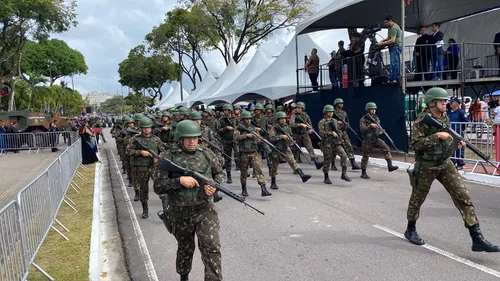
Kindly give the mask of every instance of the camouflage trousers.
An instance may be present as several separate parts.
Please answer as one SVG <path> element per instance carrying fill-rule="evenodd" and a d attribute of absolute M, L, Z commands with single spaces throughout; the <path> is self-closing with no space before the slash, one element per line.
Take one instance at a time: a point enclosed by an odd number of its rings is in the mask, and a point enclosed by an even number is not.
<path fill-rule="evenodd" d="M 323 173 L 328 173 L 330 168 L 331 163 L 335 161 L 335 157 L 338 155 L 341 159 L 341 163 L 340 161 L 342 167 L 347 167 L 348 163 L 348 157 L 344 148 L 342 145 L 338 145 L 332 144 L 332 146 L 328 147 L 323 147 L 322 149 L 324 160 L 323 168 Z"/>
<path fill-rule="evenodd" d="M 130 177 L 132 173 L 131 165 L 130 160 L 130 156 L 123 154 L 122 162 L 123 166 L 127 172 L 128 176 Z"/>
<path fill-rule="evenodd" d="M 384 154 L 384 156 L 386 160 L 390 160 L 392 159 L 389 147 L 386 144 L 383 140 L 377 138 L 376 140 L 363 140 L 362 145 L 363 155 L 361 163 L 361 167 L 362 169 L 366 169 L 368 162 L 370 153 L 374 147 L 377 148 L 381 149 L 381 150 Z"/>
<path fill-rule="evenodd" d="M 136 174 L 136 183 L 137 185 L 134 184 L 134 188 L 135 190 L 139 190 L 140 198 L 140 202 L 147 202 L 149 199 L 149 178 L 154 179 L 153 174 L 154 176 L 154 167 L 144 166 L 135 166 Z"/>
<path fill-rule="evenodd" d="M 425 165 L 429 162 L 418 162 L 415 164 L 419 166 L 417 173 L 417 178 L 416 189 L 414 186 L 410 199 L 407 214 L 407 219 L 410 221 L 416 221 L 419 217 L 420 209 L 425 200 L 435 178 L 442 184 L 451 197 L 454 204 L 461 214 L 466 228 L 478 224 L 478 220 L 476 216 L 474 207 L 467 189 L 453 162 L 448 158 L 443 165 L 435 166 L 433 162 L 432 165 Z"/>
<path fill-rule="evenodd" d="M 240 156 L 240 181 L 242 185 L 246 184 L 247 180 L 248 170 L 250 166 L 252 166 L 259 185 L 261 185 L 265 184 L 265 182 L 262 170 L 261 158 L 259 154 L 256 152 L 252 152 L 254 153 L 241 153 Z"/>
<path fill-rule="evenodd" d="M 269 174 L 271 178 L 275 178 L 278 173 L 277 173 L 281 155 L 277 152 L 273 150 L 269 155 L 268 162 L 269 160 Z M 285 159 L 292 169 L 294 171 L 295 171 L 301 167 L 298 164 L 295 160 L 293 155 L 290 149 L 288 148 L 287 147 L 286 151 L 281 151 L 286 155 Z"/>
<path fill-rule="evenodd" d="M 201 253 L 201 258 L 205 268 L 205 281 L 218 281 L 223 280 L 222 276 L 221 257 L 221 248 L 219 234 L 220 227 L 217 213 L 212 204 L 202 206 L 197 206 L 179 207 L 171 206 L 167 214 L 172 226 L 172 233 L 175 237 L 178 243 L 176 266 L 177 273 L 181 275 L 186 275 L 190 273 L 192 266 L 192 262 L 195 249 L 195 234 L 198 240 L 199 249 Z"/>
<path fill-rule="evenodd" d="M 140 191 L 138 181 L 138 166 L 134 165 L 131 161 L 131 179 L 134 190 L 139 191 Z"/>
<path fill-rule="evenodd" d="M 345 152 L 347 155 L 348 159 L 354 159 L 354 153 L 352 145 L 349 137 L 346 131 L 343 131 L 342 136 L 343 144 L 343 148 Z M 332 160 L 335 161 L 337 155 L 336 152 L 334 152 Z"/>
<path fill-rule="evenodd" d="M 235 142 L 231 141 L 223 141 L 223 150 L 226 155 L 231 156 L 233 155 L 233 150 L 234 152 L 234 159 L 236 166 L 240 166 L 240 160 L 238 159 L 239 151 L 238 146 Z M 227 171 L 231 171 L 231 158 L 224 156 L 224 164 L 223 168 Z"/>
<path fill-rule="evenodd" d="M 312 144 L 311 140 L 308 134 L 307 133 L 305 134 L 293 134 L 293 138 L 296 143 L 297 143 L 299 147 L 305 147 L 309 154 L 311 158 L 316 158 Z M 300 154 L 297 147 L 296 146 L 292 146 L 292 151 L 295 158 L 298 161 Z"/>
<path fill-rule="evenodd" d="M 123 160 L 123 150 L 121 149 L 123 146 L 123 141 L 120 141 L 116 140 L 116 148 L 118 152 L 118 154 L 121 160 Z"/>

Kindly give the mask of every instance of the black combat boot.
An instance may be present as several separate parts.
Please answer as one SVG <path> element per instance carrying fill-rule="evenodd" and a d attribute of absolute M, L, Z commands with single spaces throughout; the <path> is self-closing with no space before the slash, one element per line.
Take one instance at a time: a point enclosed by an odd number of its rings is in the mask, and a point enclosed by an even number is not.
<path fill-rule="evenodd" d="M 262 184 L 261 187 L 261 196 L 263 197 L 267 196 L 271 196 L 273 194 L 271 193 L 267 190 L 267 189 L 265 184 Z"/>
<path fill-rule="evenodd" d="M 132 180 L 132 179 L 130 176 L 128 179 L 128 187 L 133 187 Z"/>
<path fill-rule="evenodd" d="M 324 173 L 324 183 L 327 184 L 332 184 L 331 179 L 330 181 L 328 173 Z"/>
<path fill-rule="evenodd" d="M 180 281 L 189 281 L 188 275 L 180 275 Z"/>
<path fill-rule="evenodd" d="M 386 160 L 387 162 L 388 171 L 391 172 L 398 169 L 400 167 L 392 165 L 392 160 Z"/>
<path fill-rule="evenodd" d="M 271 179 L 271 184 L 270 188 L 272 189 L 276 189 L 275 190 L 279 189 L 279 188 L 276 183 L 276 178 L 274 177 L 272 178 Z"/>
<path fill-rule="evenodd" d="M 220 192 L 216 191 L 213 196 L 214 199 L 214 203 L 216 203 L 222 200 L 224 198 L 218 193 Z"/>
<path fill-rule="evenodd" d="M 236 165 L 236 171 L 239 171 L 240 169 L 240 161 L 235 161 Z"/>
<path fill-rule="evenodd" d="M 333 171 L 337 171 L 338 170 L 335 163 L 335 160 L 333 160 L 331 166 L 331 170 Z"/>
<path fill-rule="evenodd" d="M 404 235 L 407 239 L 407 240 L 413 244 L 418 245 L 424 245 L 425 243 L 423 239 L 419 236 L 416 230 L 416 221 L 408 221 L 407 229 L 404 234 Z"/>
<path fill-rule="evenodd" d="M 149 211 L 148 208 L 148 203 L 146 202 L 142 202 L 143 213 L 142 214 L 142 219 L 147 219 L 149 217 L 148 212 Z"/>
<path fill-rule="evenodd" d="M 135 190 L 134 202 L 135 200 L 136 202 L 140 200 L 140 194 L 139 190 Z"/>
<path fill-rule="evenodd" d="M 346 171 L 347 173 L 347 166 L 342 166 L 342 168 L 341 179 L 346 181 L 350 181 L 352 180 L 348 177 Z"/>
<path fill-rule="evenodd" d="M 302 182 L 307 182 L 311 177 L 312 176 L 308 174 L 304 174 L 303 170 L 299 168 L 295 172 L 294 170 L 294 174 L 299 174 L 302 180 Z"/>
<path fill-rule="evenodd" d="M 246 197 L 249 196 L 247 191 L 246 184 L 242 184 L 242 196 Z"/>
<path fill-rule="evenodd" d="M 312 159 L 315 164 L 317 170 L 318 168 L 318 170 L 321 169 L 323 166 L 323 162 L 321 161 L 317 158 L 314 158 Z"/>
<path fill-rule="evenodd" d="M 227 178 L 227 184 L 231 184 L 232 183 L 231 172 L 229 169 L 227 172 L 226 170 Z"/>
<path fill-rule="evenodd" d="M 360 177 L 365 179 L 369 179 L 371 178 L 367 175 L 366 170 L 367 169 L 362 169 L 362 173 Z"/>
<path fill-rule="evenodd" d="M 352 170 L 357 170 L 362 169 L 356 164 L 358 163 L 356 163 L 354 158 L 350 159 L 350 161 L 352 166 Z"/>
<path fill-rule="evenodd" d="M 122 174 L 126 174 L 126 170 L 123 166 L 122 170 Z"/>
<path fill-rule="evenodd" d="M 477 252 L 500 252 L 500 247 L 492 244 L 485 239 L 484 238 L 482 234 L 480 229 L 479 224 L 477 224 L 469 228 L 470 235 L 471 237 L 473 242 L 472 247 L 472 251 Z"/>

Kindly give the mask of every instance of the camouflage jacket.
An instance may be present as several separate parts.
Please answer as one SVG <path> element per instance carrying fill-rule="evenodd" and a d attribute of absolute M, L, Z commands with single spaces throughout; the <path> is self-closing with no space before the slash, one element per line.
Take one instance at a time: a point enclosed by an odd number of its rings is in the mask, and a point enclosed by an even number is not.
<path fill-rule="evenodd" d="M 253 138 L 247 138 L 247 136 L 248 132 L 242 130 L 236 129 L 234 132 L 234 141 L 238 144 L 240 153 L 245 154 L 249 154 L 253 153 L 257 151 L 258 142 L 258 138 L 254 136 Z M 249 130 L 257 132 L 256 128 L 251 125 L 247 127 Z"/>
<path fill-rule="evenodd" d="M 319 134 L 323 140 L 322 143 L 323 143 L 323 147 L 332 147 L 332 145 L 338 145 L 342 144 L 342 133 L 336 119 L 328 119 L 324 118 L 320 120 L 318 124 Z M 335 131 L 337 134 L 337 138 L 332 135 L 333 130 L 330 124 L 334 124 Z"/>
<path fill-rule="evenodd" d="M 276 119 L 274 114 L 271 116 L 267 115 L 264 117 L 267 123 L 271 126 L 275 123 Z M 267 127 L 263 127 L 264 129 Z"/>
<path fill-rule="evenodd" d="M 227 121 L 227 117 L 223 116 L 222 116 L 219 121 L 219 125 L 218 132 L 220 134 L 222 142 L 223 141 L 227 141 L 225 142 L 232 141 L 234 138 L 234 133 L 239 123 L 236 117 L 229 118 L 233 126 L 234 130 L 231 130 L 233 131 L 227 129 L 228 126 L 232 126 Z"/>
<path fill-rule="evenodd" d="M 209 141 L 220 148 L 222 148 L 222 145 L 216 135 L 208 126 L 201 124 L 200 129 L 201 127 L 201 137 L 204 139 Z M 210 147 L 207 142 L 206 144 L 204 141 L 201 141 L 204 146 L 210 148 Z"/>
<path fill-rule="evenodd" d="M 292 145 L 294 141 L 284 135 L 279 131 L 275 128 L 280 128 L 284 131 L 290 136 L 292 135 L 291 128 L 286 123 L 282 126 L 278 124 L 274 124 L 268 131 L 269 135 L 269 140 L 281 151 L 286 151 L 288 147 Z"/>
<path fill-rule="evenodd" d="M 217 119 L 213 117 L 209 120 L 204 119 L 204 122 L 201 123 L 205 125 L 208 127 L 214 132 L 218 132 L 219 127 L 219 123 Z"/>
<path fill-rule="evenodd" d="M 378 139 L 378 136 L 380 132 L 380 128 L 373 128 L 370 124 L 372 123 L 363 116 L 360 120 L 360 132 L 361 130 L 363 140 L 374 140 Z M 374 119 L 379 125 L 380 123 L 380 119 L 376 115 L 371 117 Z"/>
<path fill-rule="evenodd" d="M 167 125 L 163 127 L 155 127 L 153 130 L 153 134 L 160 138 L 160 140 L 164 143 L 170 143 L 168 142 L 172 141 L 173 137 L 171 137 L 172 133 L 172 127 L 170 123 L 170 122 L 164 125 Z"/>
<path fill-rule="evenodd" d="M 411 146 L 415 152 L 415 157 L 416 161 L 427 161 L 431 162 L 442 163 L 452 155 L 456 148 L 457 144 L 452 139 L 440 140 L 435 133 L 441 130 L 438 128 L 429 126 L 423 123 L 422 120 L 425 115 L 430 113 L 424 111 L 419 114 L 412 129 L 411 142 Z M 448 126 L 450 125 L 450 121 L 445 112 L 440 119 L 436 119 L 440 122 Z"/>
<path fill-rule="evenodd" d="M 174 163 L 185 168 L 201 173 L 207 177 L 212 178 L 215 182 L 220 183 L 225 180 L 224 172 L 221 166 L 213 152 L 202 146 L 198 146 L 194 152 L 185 151 L 181 146 L 177 145 L 161 154 L 160 156 L 170 160 Z M 169 199 L 170 206 L 195 206 L 209 203 L 211 201 L 202 190 L 202 194 L 206 196 L 200 196 L 200 188 L 185 188 L 180 183 L 180 175 L 171 173 L 165 170 L 160 166 L 158 170 L 156 179 L 154 183 L 154 191 L 159 195 L 167 194 Z"/>
<path fill-rule="evenodd" d="M 298 114 L 294 112 L 292 114 L 290 118 L 290 122 L 289 123 L 291 127 L 294 134 L 305 134 L 307 133 L 307 129 L 300 126 L 297 124 L 305 123 L 311 127 L 312 129 L 312 125 L 311 120 L 308 114 L 304 113 Z M 297 119 L 302 119 L 304 122 L 302 122 Z"/>
<path fill-rule="evenodd" d="M 126 149 L 126 153 L 130 156 L 134 158 L 134 164 L 137 166 L 153 166 L 153 157 L 145 157 L 141 155 L 141 151 L 145 149 L 140 147 L 137 141 L 140 141 L 143 145 L 147 147 L 157 154 L 159 154 L 167 150 L 161 140 L 156 136 L 151 133 L 148 137 L 142 134 L 138 134 L 140 135 L 133 136 L 130 140 L 128 144 Z"/>
<path fill-rule="evenodd" d="M 126 149 L 130 141 L 130 139 L 135 135 L 127 132 L 126 131 L 127 127 L 126 127 L 122 129 L 121 136 L 123 140 L 122 145 L 123 149 L 125 152 L 125 153 L 124 157 L 129 157 L 130 159 L 130 156 L 126 153 Z"/>
<path fill-rule="evenodd" d="M 334 111 L 335 115 L 343 120 L 339 120 L 344 122 L 348 124 L 349 124 L 349 118 L 347 112 L 346 112 L 343 110 L 338 110 L 337 107 Z M 339 125 L 339 126 L 342 131 L 346 131 L 347 128 L 348 127 L 343 124 L 341 125 Z"/>

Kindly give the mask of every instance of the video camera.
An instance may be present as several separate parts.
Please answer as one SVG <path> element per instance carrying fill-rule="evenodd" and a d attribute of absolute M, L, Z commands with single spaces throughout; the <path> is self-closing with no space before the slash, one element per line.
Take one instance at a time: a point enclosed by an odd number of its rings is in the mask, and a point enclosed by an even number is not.
<path fill-rule="evenodd" d="M 379 25 L 381 24 L 376 24 L 372 25 L 365 27 L 361 33 L 361 36 L 364 37 L 374 37 L 377 32 L 382 30 L 382 27 Z"/>

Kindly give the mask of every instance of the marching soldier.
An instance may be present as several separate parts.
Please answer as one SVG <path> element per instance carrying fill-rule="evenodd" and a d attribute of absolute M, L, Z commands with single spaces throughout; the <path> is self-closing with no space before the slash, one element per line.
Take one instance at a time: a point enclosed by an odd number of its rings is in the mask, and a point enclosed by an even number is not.
<path fill-rule="evenodd" d="M 324 173 L 324 183 L 329 184 L 333 184 L 329 178 L 329 171 L 330 163 L 334 160 L 334 156 L 338 154 L 341 158 L 341 164 L 342 168 L 341 179 L 348 181 L 352 181 L 347 175 L 347 155 L 344 149 L 343 140 L 342 136 L 343 132 L 341 130 L 339 125 L 333 117 L 334 109 L 332 105 L 325 105 L 323 110 L 324 118 L 319 121 L 318 126 L 320 135 L 322 139 L 322 149 L 324 157 L 323 171 Z"/>
<path fill-rule="evenodd" d="M 158 154 L 166 150 L 160 138 L 152 134 L 153 121 L 144 117 L 140 122 L 141 133 L 131 138 L 130 142 L 128 143 L 127 150 L 128 155 L 135 158 L 134 162 L 137 170 L 137 183 L 140 194 L 140 200 L 142 204 L 143 211 L 142 216 L 143 220 L 148 218 L 149 181 L 149 179 L 153 177 L 155 167 L 153 161 L 151 153 L 143 149 L 137 144 L 136 139 L 153 151 Z"/>
<path fill-rule="evenodd" d="M 220 135 L 223 145 L 223 150 L 226 155 L 231 156 L 234 149 L 234 156 L 237 170 L 239 169 L 240 165 L 238 147 L 234 140 L 233 136 L 235 128 L 238 126 L 237 120 L 233 115 L 233 106 L 230 104 L 225 104 L 223 107 L 224 115 L 220 119 L 219 124 L 219 128 L 218 132 Z M 231 158 L 225 156 L 224 168 L 226 171 L 228 184 L 232 183 L 231 172 Z"/>
<path fill-rule="evenodd" d="M 335 106 L 334 115 L 334 119 L 341 119 L 336 121 L 338 124 L 342 132 L 343 146 L 346 153 L 349 159 L 353 170 L 357 170 L 361 169 L 355 161 L 354 153 L 352 145 L 349 136 L 347 132 L 347 128 L 346 124 L 349 125 L 349 118 L 347 113 L 343 109 L 344 103 L 341 98 L 337 98 L 334 102 L 334 108 Z M 336 155 L 334 151 L 332 162 L 331 169 L 335 171 L 337 170 L 335 163 Z"/>
<path fill-rule="evenodd" d="M 271 104 L 269 104 L 265 107 L 266 111 L 266 120 L 270 128 L 275 122 L 275 109 L 273 105 Z M 264 126 L 263 128 L 265 128 Z"/>
<path fill-rule="evenodd" d="M 258 183 L 261 188 L 261 196 L 270 196 L 271 194 L 266 188 L 265 182 L 261 166 L 261 159 L 257 151 L 257 145 L 261 140 L 256 138 L 253 134 L 243 130 L 238 129 L 234 131 L 234 141 L 239 145 L 240 159 L 240 180 L 242 188 L 242 196 L 248 196 L 248 194 L 246 186 L 247 174 L 249 166 L 252 165 L 255 172 Z M 250 124 L 252 117 L 250 112 L 246 111 L 241 114 L 242 121 L 241 125 L 248 129 L 248 130 L 256 132 L 256 128 Z"/>
<path fill-rule="evenodd" d="M 162 199 L 164 209 L 171 232 L 178 242 L 176 269 L 181 281 L 188 281 L 195 249 L 195 235 L 197 236 L 199 248 L 205 268 L 205 275 L 204 280 L 215 281 L 223 280 L 221 262 L 221 248 L 219 234 L 220 225 L 217 213 L 211 199 L 216 190 L 214 187 L 207 185 L 200 187 L 200 183 L 194 178 L 189 176 L 172 177 L 167 171 L 159 170 L 159 175 L 154 186 L 155 191 Z M 205 176 L 211 178 L 220 184 L 224 179 L 224 173 L 214 154 L 208 149 L 198 144 L 198 138 L 201 134 L 200 126 L 191 120 L 179 122 L 176 131 L 175 140 L 178 144 L 160 155 L 176 164 L 194 171 L 202 171 Z M 199 188 L 203 189 L 206 196 L 199 196 Z M 168 204 L 165 203 L 168 196 Z"/>
<path fill-rule="evenodd" d="M 316 169 L 322 169 L 323 164 L 317 157 L 314 152 L 309 134 L 313 133 L 312 129 L 306 129 L 312 127 L 311 121 L 309 115 L 305 113 L 305 104 L 302 102 L 298 102 L 296 106 L 297 106 L 294 112 L 290 118 L 290 124 L 293 133 L 293 137 L 295 141 L 299 147 L 305 147 L 314 163 L 315 163 Z M 292 149 L 295 158 L 300 164 L 300 155 L 297 148 Z"/>
<path fill-rule="evenodd" d="M 171 136 L 173 135 L 171 123 L 171 114 L 167 112 L 163 113 L 159 113 L 158 115 L 161 116 L 161 122 L 158 127 L 155 127 L 155 129 L 153 133 L 160 138 L 160 140 L 168 146 L 171 141 L 173 137 Z"/>
<path fill-rule="evenodd" d="M 136 190 L 135 195 L 134 201 L 139 201 L 139 193 L 137 187 L 134 186 L 132 175 L 132 158 L 126 152 L 126 148 L 130 140 L 136 133 L 134 127 L 134 120 L 127 116 L 123 116 L 122 121 L 124 127 L 121 134 L 123 138 L 122 146 L 120 148 L 124 157 L 124 166 L 126 170 L 128 182 L 128 187 L 132 187 Z M 127 129 L 132 129 L 132 131 L 127 131 Z"/>
<path fill-rule="evenodd" d="M 361 164 L 362 172 L 361 178 L 370 179 L 366 172 L 369 156 L 371 152 L 374 147 L 381 149 L 384 154 L 387 164 L 389 172 L 391 172 L 398 169 L 398 166 L 392 165 L 392 160 L 390 150 L 386 143 L 378 137 L 380 135 L 384 133 L 376 123 L 372 123 L 363 116 L 360 120 L 360 128 L 362 135 L 363 143 L 362 141 L 363 156 Z M 380 125 L 380 120 L 376 114 L 377 107 L 375 103 L 369 102 L 365 105 L 365 109 L 376 122 Z"/>
<path fill-rule="evenodd" d="M 215 112 L 211 109 L 207 108 L 204 112 L 204 120 L 203 120 L 206 126 L 207 126 L 214 132 L 218 132 L 219 127 L 218 129 L 219 124 L 218 120 L 215 117 Z"/>
<path fill-rule="evenodd" d="M 264 129 L 268 128 L 268 121 L 269 121 L 268 117 L 263 115 L 264 110 L 264 106 L 259 103 L 255 105 L 253 118 L 254 122 L 258 124 L 260 128 Z M 258 147 L 259 152 L 261 155 L 263 160 L 267 158 L 267 157 L 271 151 L 270 147 L 264 143 L 259 143 Z M 269 159 L 268 161 L 268 167 L 270 164 Z M 267 137 L 269 136 L 265 136 L 263 137 Z"/>
<path fill-rule="evenodd" d="M 283 112 L 278 112 L 276 115 L 276 121 L 269 131 L 269 139 L 275 146 L 279 150 L 286 156 L 285 158 L 288 163 L 294 172 L 300 175 L 302 182 L 307 182 L 307 180 L 311 178 L 311 175 L 305 174 L 295 160 L 291 151 L 289 148 L 293 141 L 291 138 L 291 128 L 286 123 L 287 115 Z M 278 166 L 280 162 L 280 154 L 271 149 L 268 160 L 270 164 L 269 167 L 269 172 L 271 179 L 271 189 L 279 189 L 276 183 L 276 178 L 277 174 Z"/>
<path fill-rule="evenodd" d="M 413 188 L 409 203 L 407 214 L 408 223 L 405 237 L 412 243 L 418 245 L 426 244 L 416 231 L 416 222 L 419 217 L 420 209 L 426 198 L 431 187 L 432 182 L 436 179 L 441 183 L 450 195 L 456 208 L 460 211 L 465 225 L 469 230 L 472 241 L 472 251 L 479 252 L 500 252 L 500 247 L 493 245 L 484 238 L 481 232 L 477 216 L 468 191 L 462 179 L 450 158 L 457 147 L 457 144 L 449 133 L 440 131 L 438 128 L 426 125 L 422 120 L 428 114 L 439 122 L 448 126 L 451 122 L 446 114 L 446 101 L 449 97 L 445 89 L 435 87 L 427 91 L 425 97 L 427 108 L 418 115 L 413 127 L 411 139 L 411 145 L 415 152 L 415 163 L 414 170 L 410 173 L 410 182 Z M 458 148 L 467 145 L 462 141 L 458 144 Z"/>

